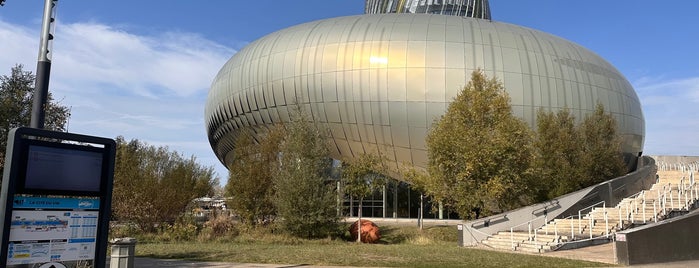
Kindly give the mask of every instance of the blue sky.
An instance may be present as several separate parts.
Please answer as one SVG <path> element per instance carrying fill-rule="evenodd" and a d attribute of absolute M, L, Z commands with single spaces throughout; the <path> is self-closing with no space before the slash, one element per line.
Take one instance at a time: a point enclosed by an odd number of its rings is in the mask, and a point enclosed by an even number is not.
<path fill-rule="evenodd" d="M 150 0 L 146 1 L 126 0 L 119 1 L 61 0 L 58 4 L 50 89 L 55 98 L 73 109 L 68 131 L 99 136 L 135 138 L 153 145 L 166 146 L 188 157 L 193 155 L 204 165 L 214 167 L 224 184 L 228 173 L 216 159 L 209 146 L 203 123 L 203 107 L 211 81 L 222 65 L 244 45 L 266 34 L 304 22 L 320 19 L 362 13 L 364 0 L 259 0 L 255 1 L 227 0 L 192 1 Z M 699 41 L 699 1 L 660 2 L 651 0 L 577 1 L 543 0 L 533 1 L 511 0 L 490 0 L 493 20 L 516 24 L 551 33 L 579 44 L 597 53 L 619 69 L 634 86 L 641 100 L 646 120 L 645 153 L 653 155 L 699 155 L 699 119 L 699 53 L 696 46 Z M 26 70 L 35 72 L 38 49 L 43 0 L 8 0 L 0 9 L 0 74 L 7 75 L 14 64 L 24 64 Z"/>

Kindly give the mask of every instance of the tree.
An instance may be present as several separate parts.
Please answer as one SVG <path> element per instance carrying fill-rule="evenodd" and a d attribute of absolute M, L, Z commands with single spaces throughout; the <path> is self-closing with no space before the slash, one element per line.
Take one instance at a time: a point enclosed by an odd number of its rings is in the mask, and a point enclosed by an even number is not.
<path fill-rule="evenodd" d="M 242 222 L 251 225 L 255 225 L 273 217 L 276 213 L 273 201 L 274 194 L 273 187 L 273 174 L 279 167 L 278 161 L 279 147 L 284 135 L 284 128 L 279 125 L 273 127 L 257 142 L 249 129 L 242 129 L 236 140 L 234 160 L 229 168 L 230 174 L 225 190 L 226 196 L 231 197 L 229 204 L 234 211 L 241 217 Z"/>
<path fill-rule="evenodd" d="M 454 209 L 464 219 L 476 218 L 511 209 L 528 201 L 526 196 L 532 155 L 532 132 L 525 122 L 512 114 L 509 97 L 504 90 L 504 86 L 494 78 L 489 79 L 479 70 L 472 73 L 471 80 L 456 97 L 442 117 L 434 123 L 427 136 L 429 182 L 423 184 L 428 195 Z"/>
<path fill-rule="evenodd" d="M 291 116 L 291 122 L 286 126 L 287 134 L 280 147 L 280 166 L 274 176 L 275 205 L 282 229 L 295 236 L 309 238 L 314 238 L 326 236 L 337 230 L 338 217 L 336 213 L 335 194 L 329 180 L 332 161 L 329 157 L 323 133 L 317 127 L 306 120 L 300 107 L 297 105 L 292 107 Z"/>
<path fill-rule="evenodd" d="M 10 76 L 0 76 L 0 147 L 0 173 L 4 164 L 6 143 L 10 129 L 17 127 L 28 126 L 31 118 L 31 112 L 33 101 L 35 77 L 31 72 L 23 70 L 23 65 L 19 64 L 12 67 Z M 57 131 L 66 131 L 66 127 L 70 116 L 70 111 L 68 107 L 60 105 L 60 103 L 54 101 L 51 93 L 49 91 L 47 103 L 45 122 L 45 129 Z"/>
<path fill-rule="evenodd" d="M 567 108 L 554 113 L 540 109 L 537 114 L 537 133 L 535 142 L 536 154 L 534 164 L 535 173 L 537 178 L 534 182 L 535 194 L 536 201 L 544 201 L 564 194 L 577 189 L 578 185 L 577 178 L 581 177 L 580 169 L 578 163 L 582 155 L 580 151 L 580 137 L 578 129 L 575 124 L 575 119 Z"/>
<path fill-rule="evenodd" d="M 533 168 L 539 183 L 534 183 L 537 193 L 537 201 L 543 201 L 623 175 L 625 171 L 625 166 L 621 153 L 621 140 L 616 131 L 616 123 L 612 115 L 605 113 L 602 105 L 598 104 L 594 112 L 586 116 L 580 124 L 575 125 L 575 119 L 566 108 L 555 113 L 539 110 L 537 118 L 536 161 Z"/>
<path fill-rule="evenodd" d="M 176 152 L 171 152 L 165 147 L 156 147 L 141 142 L 136 139 L 126 142 L 123 137 L 117 137 L 117 150 L 115 167 L 112 210 L 115 220 L 134 222 L 142 231 L 154 231 L 156 226 L 161 223 L 172 223 L 182 214 L 189 203 L 195 198 L 213 194 L 213 185 L 218 183 L 217 179 L 213 177 L 213 168 L 200 166 L 194 157 L 185 159 Z"/>
<path fill-rule="evenodd" d="M 581 146 L 582 144 L 581 152 L 583 156 L 582 161 L 580 165 L 583 171 L 580 188 L 596 184 L 622 175 L 626 172 L 626 168 L 621 151 L 621 138 L 617 133 L 617 124 L 613 116 L 605 112 L 604 108 L 601 104 L 597 104 L 595 111 L 591 114 L 586 116 L 580 126 Z"/>
<path fill-rule="evenodd" d="M 385 177 L 382 175 L 386 173 L 386 168 L 380 156 L 372 154 L 362 154 L 355 160 L 344 165 L 342 169 L 342 174 L 341 178 L 343 183 L 343 189 L 344 193 L 359 200 L 358 211 L 358 225 L 357 223 L 358 232 L 357 243 L 361 242 L 361 236 L 362 206 L 364 198 L 372 194 L 386 184 Z"/>

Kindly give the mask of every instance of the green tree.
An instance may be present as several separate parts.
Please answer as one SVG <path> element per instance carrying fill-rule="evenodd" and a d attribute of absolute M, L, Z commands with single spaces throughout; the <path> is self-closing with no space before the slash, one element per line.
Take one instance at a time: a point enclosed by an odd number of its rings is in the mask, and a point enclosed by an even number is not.
<path fill-rule="evenodd" d="M 213 168 L 200 166 L 193 157 L 186 159 L 175 152 L 171 152 L 165 147 L 155 147 L 139 141 L 135 139 L 127 142 L 121 137 L 117 137 L 117 149 L 114 179 L 112 212 L 115 219 L 121 221 L 129 221 L 135 223 L 141 230 L 149 232 L 154 231 L 157 225 L 163 223 L 173 223 L 182 214 L 189 203 L 195 198 L 213 194 L 213 185 L 219 182 L 213 175 Z"/>
<path fill-rule="evenodd" d="M 281 218 L 280 227 L 287 232 L 295 236 L 307 238 L 314 238 L 327 236 L 337 229 L 338 217 L 336 211 L 336 201 L 329 174 L 332 167 L 332 161 L 329 157 L 323 133 L 315 125 L 308 122 L 300 107 L 297 105 L 292 107 L 291 116 L 291 122 L 286 126 L 287 134 L 280 147 L 280 167 L 274 175 L 275 204 L 277 215 Z"/>
<path fill-rule="evenodd" d="M 358 158 L 351 162 L 343 163 L 342 173 L 341 177 L 343 188 L 343 192 L 348 195 L 359 200 L 358 211 L 358 222 L 361 223 L 362 217 L 362 206 L 364 198 L 371 195 L 377 190 L 386 185 L 386 180 L 384 176 L 387 170 L 381 157 L 374 154 L 361 154 Z M 358 230 L 357 242 L 361 242 L 361 224 L 357 224 Z"/>
<path fill-rule="evenodd" d="M 250 131 L 246 129 L 242 130 L 236 140 L 234 161 L 230 166 L 229 179 L 225 189 L 226 196 L 231 198 L 228 203 L 235 212 L 240 216 L 243 223 L 251 225 L 256 225 L 272 218 L 276 213 L 273 201 L 274 194 L 273 187 L 273 172 L 279 168 L 278 159 L 279 147 L 284 135 L 284 128 L 279 125 L 273 127 L 256 142 L 254 137 Z"/>
<path fill-rule="evenodd" d="M 18 64 L 13 67 L 9 76 L 6 75 L 0 76 L 0 173 L 3 169 L 5 156 L 5 151 L 9 130 L 16 127 L 28 126 L 31 118 L 31 112 L 33 101 L 35 77 L 31 72 L 23 70 L 23 65 Z M 66 127 L 70 116 L 70 109 L 53 100 L 51 92 L 49 92 L 45 117 L 45 129 L 60 131 L 66 131 Z"/>
<path fill-rule="evenodd" d="M 598 104 L 594 112 L 586 116 L 580 124 L 576 125 L 575 119 L 566 108 L 555 113 L 539 110 L 537 118 L 536 159 L 534 166 L 534 172 L 537 178 L 537 183 L 532 184 L 536 188 L 537 196 L 537 201 L 543 201 L 623 175 L 625 171 L 625 165 L 621 153 L 621 140 L 616 130 L 617 125 L 612 115 L 605 113 L 603 106 Z"/>
<path fill-rule="evenodd" d="M 537 178 L 533 183 L 536 193 L 536 201 L 544 201 L 564 194 L 577 189 L 578 185 L 577 178 L 581 177 L 580 169 L 578 163 L 581 156 L 579 131 L 575 124 L 575 119 L 568 109 L 561 110 L 556 113 L 550 112 L 540 109 L 537 114 L 537 133 L 535 142 L 536 154 L 534 164 L 535 173 Z"/>
<path fill-rule="evenodd" d="M 587 115 L 581 124 L 579 132 L 580 134 L 582 147 L 580 151 L 583 156 L 580 165 L 582 169 L 581 183 L 580 188 L 596 184 L 622 175 L 626 172 L 626 168 L 621 151 L 621 138 L 617 132 L 617 125 L 616 121 L 612 115 L 605 112 L 604 108 L 601 104 L 597 104 L 594 113 Z"/>
<path fill-rule="evenodd" d="M 427 137 L 429 183 L 423 183 L 427 194 L 447 206 L 451 207 L 465 219 L 476 218 L 511 209 L 527 202 L 528 182 L 532 156 L 532 131 L 523 121 L 512 114 L 509 96 L 505 92 L 503 85 L 494 78 L 489 79 L 479 70 L 472 73 L 471 80 L 456 97 L 442 117 L 434 123 Z"/>

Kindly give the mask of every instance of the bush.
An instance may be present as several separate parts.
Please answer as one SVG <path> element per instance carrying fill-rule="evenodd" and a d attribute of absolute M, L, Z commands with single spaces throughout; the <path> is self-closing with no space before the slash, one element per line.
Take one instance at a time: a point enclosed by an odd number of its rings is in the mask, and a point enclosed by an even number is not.
<path fill-rule="evenodd" d="M 199 234 L 198 239 L 201 241 L 220 241 L 218 242 L 228 241 L 232 240 L 240 234 L 240 228 L 236 224 L 232 218 L 225 216 L 218 216 L 204 223 L 203 227 Z"/>
<path fill-rule="evenodd" d="M 160 236 L 160 240 L 165 242 L 172 241 L 190 241 L 194 240 L 197 236 L 199 232 L 200 228 L 196 223 L 192 217 L 180 217 L 174 224 L 170 225 L 165 225 Z"/>
<path fill-rule="evenodd" d="M 109 239 L 118 238 L 132 237 L 136 237 L 140 235 L 141 231 L 136 225 L 129 223 L 122 223 L 110 222 L 109 235 Z"/>

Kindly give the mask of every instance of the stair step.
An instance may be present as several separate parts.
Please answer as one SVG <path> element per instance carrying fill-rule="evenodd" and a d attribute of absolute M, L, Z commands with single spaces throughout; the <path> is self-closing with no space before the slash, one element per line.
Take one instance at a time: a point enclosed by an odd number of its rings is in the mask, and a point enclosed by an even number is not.
<path fill-rule="evenodd" d="M 593 237 L 602 237 L 608 234 L 613 234 L 630 226 L 654 222 L 656 217 L 658 221 L 672 215 L 678 215 L 688 207 L 693 210 L 699 202 L 697 197 L 692 200 L 678 195 L 678 189 L 685 189 L 689 191 L 694 191 L 699 188 L 699 184 L 694 187 L 689 187 L 688 180 L 681 181 L 681 177 L 664 178 L 661 176 L 659 182 L 651 186 L 650 190 L 645 190 L 633 197 L 621 200 L 616 207 L 595 207 L 591 209 L 580 219 L 571 218 L 561 219 L 551 219 L 547 224 L 531 231 L 502 231 L 482 241 L 483 244 L 499 249 L 538 253 L 551 251 L 561 243 L 573 240 L 589 238 L 591 232 Z M 660 205 L 664 202 L 664 208 Z"/>
<path fill-rule="evenodd" d="M 513 244 L 516 246 L 520 244 L 517 242 L 513 243 L 509 241 L 499 241 L 487 240 L 483 240 L 482 243 L 492 247 L 501 248 L 511 249 Z"/>

